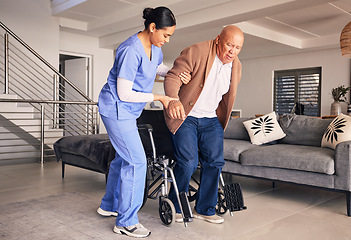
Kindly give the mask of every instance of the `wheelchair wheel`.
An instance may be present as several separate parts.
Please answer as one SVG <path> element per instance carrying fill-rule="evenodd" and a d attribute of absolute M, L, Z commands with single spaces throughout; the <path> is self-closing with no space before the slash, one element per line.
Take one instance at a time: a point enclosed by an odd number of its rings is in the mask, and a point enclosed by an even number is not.
<path fill-rule="evenodd" d="M 166 225 L 170 225 L 174 223 L 175 221 L 175 215 L 176 213 L 175 208 L 172 202 L 168 198 L 160 197 L 159 204 L 159 215 L 162 222 Z"/>
<path fill-rule="evenodd" d="M 220 215 L 222 215 L 226 213 L 228 209 L 227 209 L 226 205 L 224 192 L 220 189 L 219 188 L 218 193 L 217 204 L 215 208 L 216 213 Z"/>

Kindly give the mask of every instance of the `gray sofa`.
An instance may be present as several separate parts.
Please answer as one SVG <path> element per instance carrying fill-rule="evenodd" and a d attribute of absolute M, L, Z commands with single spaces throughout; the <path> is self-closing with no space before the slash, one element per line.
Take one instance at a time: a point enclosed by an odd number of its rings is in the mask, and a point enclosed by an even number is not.
<path fill-rule="evenodd" d="M 227 128 L 224 134 L 224 157 L 226 162 L 222 172 L 265 179 L 300 184 L 345 192 L 347 201 L 347 215 L 350 216 L 351 167 L 351 141 L 343 142 L 338 144 L 335 150 L 321 147 L 321 142 L 324 131 L 332 120 L 316 118 L 299 115 L 292 115 L 288 114 L 283 116 L 277 121 L 285 133 L 286 137 L 271 143 L 258 146 L 251 144 L 249 136 L 243 124 L 243 122 L 250 118 L 235 118 L 230 120 Z"/>

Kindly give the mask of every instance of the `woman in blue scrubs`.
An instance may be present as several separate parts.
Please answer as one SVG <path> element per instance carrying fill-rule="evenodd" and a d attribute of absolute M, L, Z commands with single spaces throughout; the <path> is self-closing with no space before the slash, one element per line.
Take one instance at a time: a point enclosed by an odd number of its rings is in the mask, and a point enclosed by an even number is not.
<path fill-rule="evenodd" d="M 176 99 L 161 95 L 151 94 L 156 74 L 165 75 L 169 69 L 162 64 L 163 56 L 161 48 L 164 43 L 168 42 L 175 29 L 176 21 L 172 12 L 166 7 L 145 8 L 143 14 L 145 29 L 128 38 L 117 49 L 114 63 L 107 80 L 100 93 L 98 102 L 99 112 L 113 146 L 117 152 L 115 158 L 111 163 L 106 188 L 106 192 L 97 211 L 101 216 L 117 216 L 113 232 L 135 237 L 148 237 L 151 232 L 139 223 L 137 213 L 142 204 L 144 191 L 146 172 L 146 157 L 138 131 L 136 121 L 147 102 L 159 100 L 166 109 L 170 101 Z M 181 79 L 189 76 L 181 75 Z"/>

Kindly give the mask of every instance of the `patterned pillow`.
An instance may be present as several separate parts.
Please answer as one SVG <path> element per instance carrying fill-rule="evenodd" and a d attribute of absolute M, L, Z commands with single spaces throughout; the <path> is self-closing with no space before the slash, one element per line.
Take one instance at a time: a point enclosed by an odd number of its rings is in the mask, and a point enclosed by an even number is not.
<path fill-rule="evenodd" d="M 341 114 L 333 120 L 329 125 L 325 131 L 322 140 L 321 146 L 330 148 L 335 149 L 338 143 L 351 140 L 351 117 L 343 114 Z"/>
<path fill-rule="evenodd" d="M 259 145 L 260 145 L 280 139 L 286 136 L 286 135 L 281 128 L 277 121 L 276 113 L 274 112 L 273 112 L 268 114 L 254 119 L 243 122 L 244 125 L 249 134 L 250 138 L 252 144 Z"/>

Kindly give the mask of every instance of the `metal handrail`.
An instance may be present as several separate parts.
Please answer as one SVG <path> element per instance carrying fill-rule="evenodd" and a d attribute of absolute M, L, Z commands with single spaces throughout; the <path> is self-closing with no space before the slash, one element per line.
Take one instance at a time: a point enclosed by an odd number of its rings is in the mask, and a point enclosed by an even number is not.
<path fill-rule="evenodd" d="M 27 44 L 1 22 L 0 26 L 5 32 L 4 37 L 0 36 L 0 42 L 4 40 L 4 58 L 0 58 L 0 71 L 5 82 L 0 81 L 0 85 L 4 85 L 4 90 L 5 96 L 11 91 L 21 99 L 5 98 L 0 99 L 0 104 L 11 103 L 17 103 L 21 104 L 25 107 L 30 106 L 33 110 L 27 108 L 23 111 L 18 109 L 14 111 L 2 109 L 6 111 L 0 111 L 0 122 L 3 129 L 0 133 L 0 144 L 4 143 L 0 148 L 0 160 L 22 159 L 14 155 L 7 157 L 8 154 L 17 154 L 29 159 L 37 157 L 36 153 L 40 151 L 40 162 L 44 163 L 44 157 L 53 157 L 53 141 L 59 137 L 65 136 L 87 134 L 95 134 L 99 133 L 99 121 L 98 112 L 96 107 L 97 103 L 92 100 Z M 23 148 L 18 149 L 18 146 L 29 146 L 35 147 L 33 151 L 29 151 Z M 14 80 L 9 90 L 9 80 L 10 76 Z M 24 49 L 29 51 L 29 54 L 17 47 L 22 46 Z M 14 41 L 10 42 L 9 36 L 13 37 Z M 15 147 L 14 151 L 7 150 Z M 25 154 L 31 152 L 35 154 Z M 7 143 L 11 140 L 11 144 Z"/>
<path fill-rule="evenodd" d="M 45 123 L 46 119 L 45 114 L 45 105 L 56 104 L 77 105 L 96 106 L 97 102 L 72 101 L 66 102 L 68 101 L 41 100 L 29 99 L 0 99 L 0 103 L 21 103 L 40 104 L 40 123 L 36 124 L 28 123 L 24 123 L 20 125 L 4 123 L 0 125 L 10 131 L 8 132 L 0 132 L 0 134 L 5 136 L 0 138 L 3 141 L 7 141 L 10 139 L 15 140 L 19 139 L 24 140 L 27 142 L 37 150 L 30 150 L 22 149 L 16 153 L 22 154 L 39 152 L 40 163 L 44 163 L 44 157 L 53 157 L 51 146 L 52 142 L 48 143 L 44 139 L 56 139 L 58 136 L 46 136 L 45 132 L 47 132 L 44 127 L 50 126 L 50 123 Z M 97 133 L 99 132 L 99 120 L 93 116 L 97 112 L 93 111 L 92 114 L 92 118 L 86 122 L 87 128 L 82 127 L 82 125 L 74 122 L 67 125 L 63 123 L 63 125 L 58 122 L 58 125 L 66 126 L 68 128 L 62 129 L 63 137 L 67 132 L 71 135 L 76 133 L 81 135 L 81 132 L 86 132 L 86 134 Z M 21 146 L 27 146 L 26 144 L 18 143 L 14 143 L 5 146 L 1 146 L 0 159 L 5 161 L 11 159 L 4 156 L 15 152 L 7 149 L 8 147 L 11 148 Z M 6 137 L 9 133 L 20 136 L 20 138 L 13 139 L 12 134 L 7 140 Z M 26 137 L 26 133 L 34 136 L 33 137 L 39 139 L 32 142 L 33 138 L 28 138 Z M 5 121 L 15 121 L 23 117 L 9 118 Z M 18 126 L 20 128 L 29 128 L 24 131 L 22 130 L 17 130 Z M 38 126 L 38 130 L 35 129 L 31 130 L 30 128 Z M 7 112 L 12 113 L 22 114 L 22 112 Z M 63 118 L 63 121 L 70 121 L 66 118 Z M 28 120 L 38 119 L 37 117 Z M 31 141 L 29 142 L 24 139 L 29 139 Z M 6 111 L 1 114 L 7 113 Z M 36 135 L 40 137 L 34 137 Z"/>
<path fill-rule="evenodd" d="M 29 103 L 44 103 L 61 104 L 70 104 L 87 105 L 97 105 L 97 102 L 92 102 L 94 101 L 89 102 L 75 101 L 62 101 L 46 100 L 42 100 L 24 99 L 8 99 L 2 98 L 4 99 L 0 99 L 0 102 L 12 102 Z"/>
<path fill-rule="evenodd" d="M 40 55 L 27 44 L 12 31 L 7 27 L 0 21 L 0 27 L 2 28 L 8 33 L 15 39 L 23 46 L 26 48 L 42 62 L 46 65 L 53 71 L 63 79 L 75 90 L 83 97 L 89 102 L 93 102 L 93 100 L 91 99 L 86 95 L 70 81 L 63 75 L 54 67 L 48 62 Z"/>

